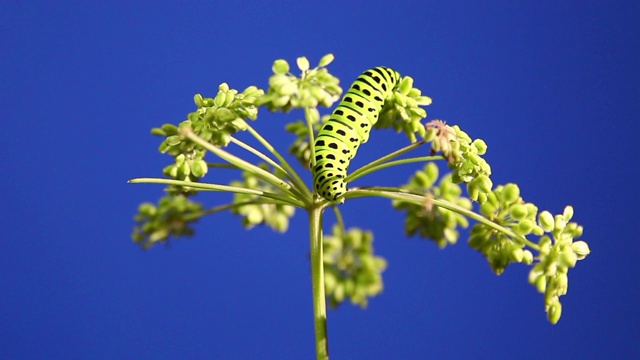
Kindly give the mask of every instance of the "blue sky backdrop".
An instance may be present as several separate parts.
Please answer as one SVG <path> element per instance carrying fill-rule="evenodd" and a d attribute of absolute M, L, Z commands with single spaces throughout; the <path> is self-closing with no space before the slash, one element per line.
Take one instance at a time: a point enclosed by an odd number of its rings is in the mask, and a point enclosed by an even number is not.
<path fill-rule="evenodd" d="M 640 358 L 640 257 L 639 226 L 640 3 L 633 1 L 399 1 L 395 2 L 219 1 L 4 1 L 0 13 L 0 154 L 2 199 L 0 209 L 0 359 L 310 359 L 315 357 L 306 217 L 298 211 L 288 233 L 280 236 L 265 228 L 241 229 L 240 219 L 223 213 L 199 222 L 196 236 L 144 252 L 131 242 L 132 218 L 140 201 L 154 201 L 163 194 L 161 185 L 126 185 L 131 177 L 159 176 L 171 159 L 156 152 L 160 139 L 149 134 L 151 127 L 182 121 L 194 108 L 193 94 L 215 95 L 220 82 L 241 90 L 252 84 L 266 89 L 273 61 L 306 55 L 314 64 L 329 51 L 337 57 L 329 68 L 347 87 L 362 70 L 382 64 L 415 78 L 415 85 L 435 100 L 427 109 L 430 119 L 441 118 L 488 142 L 494 184 L 519 183 L 524 199 L 556 214 L 571 203 L 593 253 L 572 270 L 561 321 L 554 327 L 546 321 L 542 297 L 527 282 L 528 267 L 514 264 L 499 278 L 490 271 L 485 259 L 466 245 L 466 238 L 442 251 L 430 242 L 404 237 L 402 219 L 384 200 L 353 201 L 341 207 L 347 224 L 374 230 L 376 253 L 386 257 L 385 290 L 363 310 L 347 305 L 329 313 L 330 352 L 334 359 L 422 359 L 469 358 L 516 359 Z M 292 140 L 281 131 L 285 122 L 303 117 L 298 111 L 284 116 L 263 111 L 254 126 L 274 144 L 284 148 Z M 405 136 L 377 132 L 359 151 L 356 165 L 407 144 Z M 381 174 L 376 185 L 402 184 L 416 169 L 410 166 Z M 210 193 L 198 198 L 211 205 L 228 201 L 229 195 Z M 208 181 L 227 182 L 231 172 L 209 172 Z"/>

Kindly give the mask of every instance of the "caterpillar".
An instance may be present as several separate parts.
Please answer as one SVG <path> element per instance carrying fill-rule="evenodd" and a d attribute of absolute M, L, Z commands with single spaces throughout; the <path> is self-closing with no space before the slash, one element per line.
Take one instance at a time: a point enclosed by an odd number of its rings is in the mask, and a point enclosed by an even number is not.
<path fill-rule="evenodd" d="M 334 201 L 345 193 L 347 185 L 344 180 L 351 160 L 355 156 L 360 145 L 368 141 L 371 127 L 376 124 L 380 112 L 384 105 L 385 100 L 391 97 L 400 80 L 400 74 L 395 70 L 385 67 L 375 67 L 362 73 L 351 86 L 326 123 L 322 126 L 314 143 L 316 164 L 312 168 L 314 186 L 318 194 L 330 201 Z"/>

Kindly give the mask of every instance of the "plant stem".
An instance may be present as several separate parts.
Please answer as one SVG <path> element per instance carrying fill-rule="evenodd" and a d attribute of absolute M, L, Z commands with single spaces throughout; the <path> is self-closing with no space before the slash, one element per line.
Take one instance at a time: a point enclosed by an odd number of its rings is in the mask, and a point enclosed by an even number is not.
<path fill-rule="evenodd" d="M 313 299 L 314 321 L 316 344 L 316 356 L 318 360 L 323 360 L 328 359 L 328 350 L 326 301 L 324 281 L 323 246 L 322 215 L 325 208 L 318 206 L 309 209 L 310 237 L 312 283 L 313 293 Z"/>
<path fill-rule="evenodd" d="M 540 251 L 539 245 L 529 240 L 525 237 L 515 233 L 510 229 L 494 222 L 480 214 L 443 199 L 433 199 L 433 205 L 444 208 L 470 218 L 490 227 L 495 230 L 505 234 L 515 240 L 531 248 Z M 348 190 L 344 198 L 353 198 L 377 196 L 393 199 L 409 201 L 416 204 L 422 204 L 424 200 L 424 195 L 410 193 L 396 188 L 385 188 L 375 187 L 377 188 Z"/>
<path fill-rule="evenodd" d="M 368 172 L 369 169 L 392 159 L 410 151 L 425 144 L 427 141 L 422 140 L 417 142 L 416 142 L 409 145 L 384 156 L 365 165 L 349 174 L 345 180 L 346 181 L 351 181 L 356 178 L 363 176 L 359 173 Z"/>
<path fill-rule="evenodd" d="M 310 165 L 312 169 L 314 168 L 316 164 L 315 155 L 315 142 L 313 128 L 313 124 L 311 120 L 310 109 L 307 107 L 305 107 L 304 110 L 309 136 L 310 153 L 312 154 L 310 161 L 311 163 Z"/>
<path fill-rule="evenodd" d="M 286 171 L 284 171 L 288 176 L 297 189 L 301 192 L 303 196 L 300 200 L 304 199 L 311 198 L 311 192 L 306 186 L 304 182 L 297 173 L 280 153 L 265 139 L 254 129 L 247 123 L 247 129 L 251 135 L 252 135 L 268 150 L 276 157 L 282 166 Z"/>
<path fill-rule="evenodd" d="M 398 165 L 403 165 L 418 162 L 423 162 L 439 160 L 443 159 L 443 157 L 439 155 L 435 156 L 431 156 L 417 157 L 404 159 L 383 163 L 368 167 L 365 169 L 360 169 L 360 171 L 354 175 L 352 174 L 345 180 L 350 182 L 369 174 L 382 169 Z"/>
<path fill-rule="evenodd" d="M 257 156 L 275 168 L 288 175 L 286 171 L 278 164 L 267 156 L 251 146 L 231 136 L 230 139 L 231 142 L 248 151 Z"/>
<path fill-rule="evenodd" d="M 281 194 L 272 193 L 259 190 L 217 184 L 201 183 L 191 182 L 171 179 L 157 178 L 136 178 L 128 181 L 128 183 L 151 183 L 160 184 L 175 185 L 198 189 L 205 191 L 215 191 L 250 194 L 272 199 L 271 203 L 277 203 L 285 205 L 290 205 L 302 208 L 306 205 L 295 198 Z"/>
<path fill-rule="evenodd" d="M 286 194 L 293 198 L 296 196 L 290 190 L 291 186 L 281 179 L 265 170 L 242 159 L 204 140 L 197 135 L 190 129 L 183 129 L 181 135 L 198 144 L 223 159 L 243 170 L 253 174 L 264 181 L 269 183 L 276 187 Z"/>

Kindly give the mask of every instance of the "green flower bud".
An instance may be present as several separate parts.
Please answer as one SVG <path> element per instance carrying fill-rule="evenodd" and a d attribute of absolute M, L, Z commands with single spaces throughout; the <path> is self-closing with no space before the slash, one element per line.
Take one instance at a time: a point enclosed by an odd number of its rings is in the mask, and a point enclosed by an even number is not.
<path fill-rule="evenodd" d="M 208 170 L 207 162 L 201 159 L 199 160 L 195 160 L 192 165 L 191 167 L 192 173 L 193 175 L 199 178 L 203 177 L 207 172 Z"/>
<path fill-rule="evenodd" d="M 431 182 L 432 183 L 436 181 L 438 177 L 439 171 L 439 170 L 436 164 L 432 162 L 430 162 L 425 166 L 424 171 L 424 172 L 428 177 Z"/>
<path fill-rule="evenodd" d="M 489 218 L 493 217 L 494 214 L 497 209 L 490 201 L 487 201 L 480 206 L 480 210 L 483 215 Z"/>
<path fill-rule="evenodd" d="M 552 245 L 551 238 L 548 236 L 544 236 L 540 238 L 539 245 L 540 249 L 540 253 L 544 255 L 549 254 L 549 253 L 551 249 L 551 243 Z"/>
<path fill-rule="evenodd" d="M 181 166 L 186 160 L 186 156 L 184 154 L 180 154 L 174 159 L 176 160 L 176 164 L 177 166 Z"/>
<path fill-rule="evenodd" d="M 531 232 L 533 234 L 537 236 L 542 236 L 545 232 L 541 227 L 536 225 L 537 226 L 534 226 Z"/>
<path fill-rule="evenodd" d="M 542 229 L 546 231 L 546 232 L 550 232 L 554 229 L 555 225 L 554 219 L 552 214 L 549 212 L 545 210 L 540 213 L 538 218 L 538 222 Z"/>
<path fill-rule="evenodd" d="M 509 204 L 513 203 L 518 200 L 520 196 L 520 192 L 519 188 L 516 184 L 511 183 L 504 185 L 502 192 L 502 197 L 505 202 Z"/>
<path fill-rule="evenodd" d="M 515 204 L 509 208 L 509 211 L 512 218 L 516 220 L 523 220 L 527 215 L 527 210 L 525 205 L 523 204 Z"/>
<path fill-rule="evenodd" d="M 548 319 L 551 323 L 555 325 L 559 320 L 561 316 L 562 310 L 562 306 L 560 302 L 556 299 L 553 303 L 548 306 L 547 311 Z"/>
<path fill-rule="evenodd" d="M 528 219 L 523 219 L 518 223 L 517 230 L 514 227 L 514 231 L 516 231 L 520 234 L 525 235 L 531 233 L 532 230 L 534 226 L 534 222 Z"/>
<path fill-rule="evenodd" d="M 475 139 L 472 144 L 477 150 L 478 155 L 482 155 L 486 153 L 488 147 L 486 143 L 481 139 Z"/>
<path fill-rule="evenodd" d="M 283 59 L 279 59 L 275 61 L 272 67 L 273 72 L 276 74 L 286 74 L 290 69 L 289 65 L 287 61 Z"/>
<path fill-rule="evenodd" d="M 178 176 L 181 178 L 187 178 L 191 174 L 191 170 L 189 165 L 186 161 L 179 166 L 178 172 Z"/>
<path fill-rule="evenodd" d="M 556 215 L 555 218 L 555 229 L 558 230 L 562 230 L 564 229 L 566 225 L 566 221 L 563 216 L 564 215 Z"/>
<path fill-rule="evenodd" d="M 535 278 L 534 284 L 539 293 L 544 293 L 546 289 L 547 283 L 547 277 L 544 275 L 540 275 Z"/>
<path fill-rule="evenodd" d="M 219 108 L 220 107 L 224 106 L 226 95 L 226 93 L 222 91 L 219 91 L 214 99 L 214 105 Z"/>
<path fill-rule="evenodd" d="M 235 98 L 236 92 L 237 91 L 233 90 L 225 93 L 225 96 L 223 106 L 227 107 L 231 105 L 231 104 Z"/>
<path fill-rule="evenodd" d="M 226 122 L 231 121 L 237 118 L 237 115 L 232 111 L 227 108 L 221 107 L 223 108 L 220 108 L 216 109 L 215 114 L 219 121 Z"/>
<path fill-rule="evenodd" d="M 230 89 L 228 84 L 226 83 L 221 83 L 219 86 L 219 91 L 222 92 L 226 92 L 230 90 L 228 89 Z"/>
<path fill-rule="evenodd" d="M 524 257 L 524 253 L 523 249 L 519 248 L 516 248 L 512 250 L 511 254 L 511 258 L 517 262 L 519 263 L 523 261 Z"/>
<path fill-rule="evenodd" d="M 577 223 L 572 222 L 568 224 L 567 225 L 566 230 L 570 233 L 573 238 L 576 238 L 581 236 L 583 232 L 583 227 L 577 224 Z"/>
<path fill-rule="evenodd" d="M 577 241 L 572 243 L 572 249 L 577 256 L 578 260 L 582 260 L 583 259 L 588 255 L 590 254 L 590 249 L 588 245 L 585 241 Z"/>
<path fill-rule="evenodd" d="M 532 264 L 533 262 L 533 254 L 528 250 L 524 250 L 523 253 L 523 257 L 522 262 L 528 265 Z"/>
<path fill-rule="evenodd" d="M 430 97 L 424 96 L 413 97 L 415 98 L 417 104 L 421 106 L 428 106 L 432 103 L 432 99 Z M 425 115 L 426 117 L 426 112 Z"/>
<path fill-rule="evenodd" d="M 571 206 L 566 206 L 564 210 L 563 215 L 564 219 L 568 222 L 573 217 L 574 211 L 573 207 Z"/>
<path fill-rule="evenodd" d="M 178 127 L 172 124 L 167 124 L 169 123 L 162 125 L 161 128 L 167 135 L 177 135 L 178 133 Z"/>
<path fill-rule="evenodd" d="M 325 55 L 320 59 L 318 66 L 319 67 L 325 67 L 331 63 L 334 59 L 334 55 L 330 53 Z"/>
<path fill-rule="evenodd" d="M 578 257 L 572 248 L 566 248 L 560 255 L 560 264 L 568 268 L 570 268 L 574 267 L 578 259 Z"/>
<path fill-rule="evenodd" d="M 166 132 L 160 128 L 152 128 L 151 130 L 151 134 L 158 136 L 167 136 Z"/>
<path fill-rule="evenodd" d="M 566 295 L 568 291 L 568 277 L 566 273 L 560 273 L 556 276 L 555 280 L 555 284 L 556 290 L 557 295 L 560 296 Z"/>
<path fill-rule="evenodd" d="M 181 143 L 181 140 L 179 136 L 178 135 L 174 135 L 166 138 L 164 142 L 169 146 L 175 146 Z"/>
<path fill-rule="evenodd" d="M 476 180 L 481 191 L 481 192 L 486 193 L 490 192 L 493 185 L 493 184 L 489 177 L 485 175 L 481 175 L 476 178 Z"/>
<path fill-rule="evenodd" d="M 296 60 L 297 65 L 299 69 L 303 72 L 309 70 L 310 65 L 308 59 L 305 57 L 298 57 Z"/>
<path fill-rule="evenodd" d="M 294 82 L 290 82 L 283 84 L 277 91 L 279 95 L 289 96 L 290 95 L 294 94 L 298 89 L 298 84 Z"/>
<path fill-rule="evenodd" d="M 201 94 L 195 94 L 194 97 L 194 101 L 197 107 L 199 108 L 204 107 L 204 102 L 203 98 Z"/>
<path fill-rule="evenodd" d="M 149 216 L 153 216 L 156 212 L 157 208 L 151 203 L 145 202 L 140 205 L 138 209 L 138 212 L 144 215 Z"/>
<path fill-rule="evenodd" d="M 410 90 L 413 86 L 413 82 L 414 82 L 412 78 L 408 76 L 405 76 L 402 80 L 399 86 L 399 92 L 404 95 L 409 95 Z"/>

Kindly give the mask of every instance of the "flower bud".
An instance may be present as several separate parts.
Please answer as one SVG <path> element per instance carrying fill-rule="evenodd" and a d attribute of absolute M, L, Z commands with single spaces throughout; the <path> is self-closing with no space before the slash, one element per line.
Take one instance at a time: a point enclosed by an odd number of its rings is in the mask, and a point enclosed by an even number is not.
<path fill-rule="evenodd" d="M 512 218 L 516 220 L 523 220 L 527 215 L 527 210 L 525 205 L 523 204 L 515 204 L 509 208 L 509 211 Z"/>
<path fill-rule="evenodd" d="M 526 219 L 522 219 L 524 220 L 520 221 L 517 227 L 518 232 L 523 235 L 529 234 L 533 228 L 534 224 L 532 220 Z"/>
<path fill-rule="evenodd" d="M 588 255 L 590 254 L 590 250 L 588 244 L 584 241 L 579 240 L 581 241 L 572 242 L 572 249 L 573 251 L 576 255 L 578 260 L 582 260 L 583 259 Z"/>
<path fill-rule="evenodd" d="M 195 94 L 194 97 L 194 101 L 198 108 L 200 108 L 204 106 L 204 103 L 203 98 L 201 94 Z"/>
<path fill-rule="evenodd" d="M 294 82 L 290 82 L 283 84 L 277 91 L 279 95 L 283 95 L 286 96 L 294 94 L 298 89 L 298 84 Z"/>
<path fill-rule="evenodd" d="M 490 216 L 491 218 L 496 210 L 496 207 L 489 201 L 487 201 L 480 206 L 480 210 L 483 215 L 490 218 Z"/>
<path fill-rule="evenodd" d="M 276 74 L 286 74 L 290 69 L 289 65 L 287 61 L 283 59 L 279 59 L 275 61 L 272 67 L 273 72 Z"/>
<path fill-rule="evenodd" d="M 573 217 L 574 211 L 573 207 L 571 206 L 566 206 L 564 210 L 563 215 L 564 219 L 568 222 Z"/>
<path fill-rule="evenodd" d="M 310 65 L 308 60 L 307 58 L 303 56 L 296 59 L 296 62 L 299 69 L 303 72 L 309 70 Z"/>
<path fill-rule="evenodd" d="M 539 215 L 538 221 L 540 226 L 547 232 L 551 232 L 554 228 L 555 224 L 553 216 L 551 213 L 545 210 L 546 211 L 542 211 Z"/>
<path fill-rule="evenodd" d="M 481 155 L 485 154 L 487 150 L 487 144 L 481 139 L 475 139 L 472 144 L 476 149 L 478 154 Z"/>
<path fill-rule="evenodd" d="M 558 230 L 562 230 L 564 229 L 566 225 L 566 221 L 563 216 L 564 215 L 556 215 L 555 218 L 555 229 Z"/>
<path fill-rule="evenodd" d="M 324 55 L 319 62 L 318 67 L 325 67 L 331 63 L 334 59 L 334 55 L 330 53 L 325 55 Z"/>
<path fill-rule="evenodd" d="M 561 316 L 562 310 L 562 306 L 560 302 L 556 299 L 553 303 L 549 305 L 547 311 L 548 319 L 551 323 L 555 325 L 559 320 Z"/>

